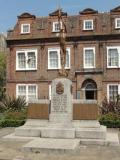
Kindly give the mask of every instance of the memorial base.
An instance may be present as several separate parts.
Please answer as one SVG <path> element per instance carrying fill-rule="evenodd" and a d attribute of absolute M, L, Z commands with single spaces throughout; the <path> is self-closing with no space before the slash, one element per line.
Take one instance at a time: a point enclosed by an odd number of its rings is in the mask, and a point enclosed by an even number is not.
<path fill-rule="evenodd" d="M 64 138 L 66 139 L 73 138 L 71 139 L 75 138 L 75 129 L 73 128 L 61 128 L 55 127 L 57 128 L 53 128 L 47 127 L 49 128 L 45 128 L 41 130 L 41 137 L 44 138 Z"/>

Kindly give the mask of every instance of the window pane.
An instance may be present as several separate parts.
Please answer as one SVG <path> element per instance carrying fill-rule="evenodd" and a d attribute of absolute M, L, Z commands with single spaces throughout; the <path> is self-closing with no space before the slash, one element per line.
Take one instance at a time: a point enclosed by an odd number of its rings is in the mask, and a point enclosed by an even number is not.
<path fill-rule="evenodd" d="M 35 68 L 36 67 L 36 63 L 35 52 L 28 52 L 28 59 L 27 64 L 28 62 L 28 68 Z"/>
<path fill-rule="evenodd" d="M 118 54 L 118 50 L 116 49 L 109 49 L 108 52 L 108 66 L 118 66 L 118 58 L 119 60 L 118 56 L 119 58 Z"/>
<path fill-rule="evenodd" d="M 23 33 L 28 33 L 29 31 L 29 25 L 23 25 Z"/>
<path fill-rule="evenodd" d="M 22 68 L 20 69 L 25 68 L 26 68 L 26 62 L 25 53 L 23 52 L 19 53 L 18 54 L 18 68 Z"/>
<path fill-rule="evenodd" d="M 85 67 L 94 67 L 94 54 L 92 49 L 88 50 L 85 50 Z"/>
<path fill-rule="evenodd" d="M 118 19 L 117 22 L 117 28 L 120 28 L 120 19 Z"/>
<path fill-rule="evenodd" d="M 35 99 L 36 97 L 36 86 L 31 86 L 33 85 L 29 86 L 28 87 L 28 100 L 32 99 L 31 98 Z"/>
<path fill-rule="evenodd" d="M 26 94 L 26 86 L 18 86 L 18 93 L 21 94 Z"/>
<path fill-rule="evenodd" d="M 66 63 L 65 67 L 69 67 L 68 68 L 70 67 L 69 60 L 70 56 L 69 58 L 69 53 L 70 52 L 66 51 Z"/>
<path fill-rule="evenodd" d="M 57 51 L 50 51 L 49 53 L 49 57 L 50 59 L 49 60 L 50 64 L 50 68 L 58 68 L 58 56 Z"/>
<path fill-rule="evenodd" d="M 55 23 L 55 27 L 54 25 L 55 29 L 55 31 L 60 31 L 60 24 L 59 23 Z"/>
<path fill-rule="evenodd" d="M 92 21 L 85 21 L 85 29 L 92 29 Z"/>
<path fill-rule="evenodd" d="M 110 85 L 109 88 L 109 99 L 111 100 L 117 97 L 118 93 L 118 85 Z"/>
<path fill-rule="evenodd" d="M 18 97 L 20 97 L 26 100 L 26 86 L 24 86 L 20 85 L 22 86 L 18 86 Z"/>

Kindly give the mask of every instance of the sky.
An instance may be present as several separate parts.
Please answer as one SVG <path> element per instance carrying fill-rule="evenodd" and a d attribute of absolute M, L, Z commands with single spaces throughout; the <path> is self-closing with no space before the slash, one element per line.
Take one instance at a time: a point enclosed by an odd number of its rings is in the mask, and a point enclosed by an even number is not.
<path fill-rule="evenodd" d="M 120 0 L 0 0 L 0 32 L 2 33 L 6 33 L 8 30 L 13 28 L 16 23 L 17 19 L 17 16 L 20 15 L 25 12 L 28 12 L 37 16 L 48 16 L 49 14 L 50 13 L 54 11 L 58 8 L 59 4 L 63 10 L 64 11 L 68 13 L 68 15 L 76 15 L 81 11 L 86 8 L 92 8 L 99 11 L 100 12 L 108 12 L 112 9 L 120 5 Z"/>

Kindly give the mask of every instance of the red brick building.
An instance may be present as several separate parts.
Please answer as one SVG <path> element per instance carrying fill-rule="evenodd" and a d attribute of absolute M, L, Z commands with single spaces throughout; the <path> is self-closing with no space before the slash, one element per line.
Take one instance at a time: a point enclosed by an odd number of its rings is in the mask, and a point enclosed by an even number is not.
<path fill-rule="evenodd" d="M 67 56 L 66 61 L 66 68 L 69 72 L 68 77 L 72 81 L 73 85 L 73 97 L 79 99 L 97 99 L 99 103 L 104 99 L 105 95 L 108 99 L 110 98 L 119 94 L 120 94 L 120 7 L 116 8 L 107 13 L 98 13 L 98 11 L 88 8 L 82 11 L 77 15 L 73 16 L 69 16 L 66 12 L 62 12 L 62 16 L 63 20 L 66 25 L 67 29 L 67 38 L 66 42 L 67 46 L 66 52 Z M 60 69 L 60 56 L 59 33 L 58 16 L 57 18 L 58 10 L 48 15 L 48 17 L 37 17 L 28 13 L 24 13 L 19 16 L 16 24 L 13 30 L 8 31 L 7 43 L 9 50 L 7 68 L 7 92 L 9 95 L 22 96 L 26 97 L 26 101 L 30 98 L 36 98 L 38 99 L 49 98 L 51 89 L 50 86 L 52 80 L 58 77 L 58 69 Z"/>

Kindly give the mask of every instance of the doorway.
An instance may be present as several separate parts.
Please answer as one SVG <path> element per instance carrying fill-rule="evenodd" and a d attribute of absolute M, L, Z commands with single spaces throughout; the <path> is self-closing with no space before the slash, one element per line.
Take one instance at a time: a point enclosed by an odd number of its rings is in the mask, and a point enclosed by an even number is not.
<path fill-rule="evenodd" d="M 84 81 L 82 86 L 84 86 L 81 88 L 84 88 L 85 94 L 85 99 L 88 100 L 96 100 L 97 98 L 97 86 L 95 82 L 91 79 L 88 79 Z"/>

